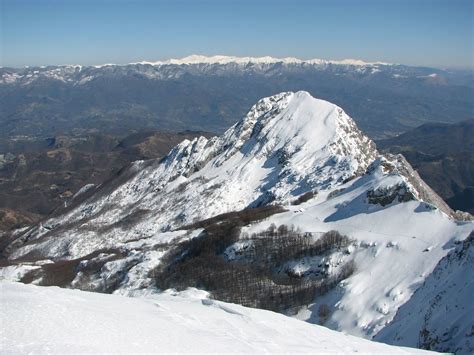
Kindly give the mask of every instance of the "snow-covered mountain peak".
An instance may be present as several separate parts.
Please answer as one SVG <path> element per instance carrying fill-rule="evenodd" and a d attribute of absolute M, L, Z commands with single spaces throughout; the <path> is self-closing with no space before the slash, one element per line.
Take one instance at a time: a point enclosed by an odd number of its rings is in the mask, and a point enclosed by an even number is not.
<path fill-rule="evenodd" d="M 262 100 L 256 105 L 257 109 L 268 104 L 268 102 L 277 99 L 274 105 L 264 113 L 259 115 L 251 137 L 256 141 L 260 151 L 264 149 L 268 151 L 282 149 L 288 154 L 301 152 L 300 156 L 328 154 L 334 157 L 349 156 L 353 159 L 358 160 L 359 154 L 355 154 L 355 150 L 363 150 L 366 146 L 368 149 L 367 154 L 362 154 L 366 159 L 365 163 L 358 161 L 362 165 L 361 169 L 365 169 L 370 162 L 375 156 L 375 148 L 372 142 L 359 131 L 351 118 L 345 114 L 343 110 L 337 106 L 326 101 L 314 98 L 308 93 L 304 91 L 293 93 L 282 94 Z"/>
<path fill-rule="evenodd" d="M 159 232 L 172 230 L 184 225 L 230 211 L 270 204 L 289 204 L 301 195 L 318 190 L 328 190 L 364 172 L 377 155 L 374 143 L 359 131 L 352 119 L 339 107 L 326 101 L 313 98 L 309 93 L 301 91 L 296 93 L 286 92 L 259 100 L 242 120 L 233 126 L 220 137 L 209 139 L 202 137 L 180 143 L 161 161 L 136 162 L 113 186 L 101 186 L 92 197 L 63 215 L 49 220 L 46 229 L 37 229 L 29 238 L 41 238 L 49 232 L 48 228 L 62 226 L 67 229 L 63 245 L 54 240 L 54 248 L 47 247 L 43 250 L 49 255 L 66 255 L 83 256 L 99 247 L 130 239 L 135 235 L 152 235 Z M 126 231 L 116 227 L 120 221 L 131 219 L 137 222 Z"/>
<path fill-rule="evenodd" d="M 221 137 L 208 140 L 201 137 L 189 142 L 184 142 L 176 147 L 165 160 L 168 165 L 175 165 L 186 159 L 186 170 L 180 170 L 180 174 L 187 176 L 203 167 L 203 163 L 213 159 L 211 166 L 217 168 L 237 153 L 241 154 L 239 160 L 254 161 L 268 160 L 266 166 L 277 166 L 281 169 L 287 168 L 302 172 L 307 168 L 326 166 L 332 173 L 328 174 L 326 182 L 342 180 L 365 170 L 377 155 L 374 143 L 360 132 L 351 118 L 339 107 L 326 101 L 314 98 L 304 90 L 295 93 L 285 92 L 261 99 L 254 105 L 243 119 L 228 130 Z M 335 179 L 330 178 L 329 175 L 333 175 Z"/>

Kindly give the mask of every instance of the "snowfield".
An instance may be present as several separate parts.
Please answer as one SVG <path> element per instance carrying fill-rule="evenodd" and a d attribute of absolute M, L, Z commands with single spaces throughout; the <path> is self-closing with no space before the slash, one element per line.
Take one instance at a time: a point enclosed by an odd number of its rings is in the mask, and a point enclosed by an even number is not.
<path fill-rule="evenodd" d="M 71 353 L 230 353 L 367 353 L 414 354 L 426 352 L 415 349 L 396 347 L 370 341 L 336 332 L 323 327 L 313 325 L 272 312 L 248 308 L 207 299 L 207 293 L 193 289 L 176 295 L 170 292 L 145 298 L 132 298 L 48 287 L 41 287 L 16 283 L 0 282 L 0 317 L 1 321 L 0 338 L 0 353 L 5 354 L 50 353 L 62 354 Z"/>

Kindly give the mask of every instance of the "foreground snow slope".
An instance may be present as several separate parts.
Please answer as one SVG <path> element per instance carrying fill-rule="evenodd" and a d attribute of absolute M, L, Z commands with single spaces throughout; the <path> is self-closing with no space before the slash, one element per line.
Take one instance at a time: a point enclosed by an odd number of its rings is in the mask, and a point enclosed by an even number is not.
<path fill-rule="evenodd" d="M 168 293 L 148 298 L 131 298 L 78 291 L 2 282 L 0 286 L 1 314 L 0 353 L 80 353 L 118 352 L 122 353 L 207 352 L 240 352 L 259 353 L 263 352 L 346 353 L 423 353 L 419 350 L 389 346 L 346 335 L 270 312 L 209 300 L 203 291 L 191 290 L 179 295 Z"/>

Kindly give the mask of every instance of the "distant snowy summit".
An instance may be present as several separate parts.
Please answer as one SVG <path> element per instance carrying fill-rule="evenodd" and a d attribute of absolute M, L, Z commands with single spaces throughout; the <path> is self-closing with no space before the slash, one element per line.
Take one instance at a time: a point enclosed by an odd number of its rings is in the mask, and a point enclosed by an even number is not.
<path fill-rule="evenodd" d="M 277 63 L 290 64 L 302 64 L 304 63 L 312 65 L 322 65 L 327 64 L 361 66 L 372 65 L 392 65 L 391 63 L 379 62 L 367 62 L 356 59 L 332 60 L 316 59 L 303 60 L 298 58 L 292 57 L 277 58 L 269 56 L 257 57 L 243 57 L 219 55 L 212 56 L 196 55 L 191 55 L 178 59 L 171 59 L 163 61 L 154 61 L 156 62 L 143 61 L 131 64 L 169 65 L 182 65 L 205 64 L 227 64 L 231 63 L 242 64 L 273 64 Z"/>

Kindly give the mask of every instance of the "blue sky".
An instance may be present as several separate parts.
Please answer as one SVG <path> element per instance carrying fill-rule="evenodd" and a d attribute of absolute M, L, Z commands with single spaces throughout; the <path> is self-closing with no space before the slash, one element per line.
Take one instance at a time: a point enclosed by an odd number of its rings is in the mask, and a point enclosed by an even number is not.
<path fill-rule="evenodd" d="M 1 65 L 5 66 L 122 63 L 144 60 L 158 60 L 196 54 L 213 55 L 264 56 L 335 59 L 353 58 L 371 61 L 383 61 L 424 66 L 473 68 L 474 45 L 473 0 L 288 0 L 167 0 L 0 0 L 1 6 Z"/>

